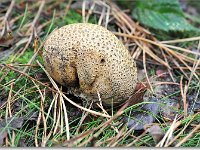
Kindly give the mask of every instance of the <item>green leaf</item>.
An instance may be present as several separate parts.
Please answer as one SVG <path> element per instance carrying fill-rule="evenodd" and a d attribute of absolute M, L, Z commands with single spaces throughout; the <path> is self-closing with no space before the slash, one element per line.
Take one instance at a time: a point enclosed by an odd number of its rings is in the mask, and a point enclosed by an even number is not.
<path fill-rule="evenodd" d="M 136 7 L 133 11 L 132 13 L 133 17 L 139 21 L 139 22 L 148 27 L 158 30 L 169 32 L 169 31 L 176 32 L 199 32 L 200 34 L 200 30 L 197 28 L 188 23 L 186 19 L 184 18 L 184 14 L 179 4 L 178 0 L 136 0 Z"/>

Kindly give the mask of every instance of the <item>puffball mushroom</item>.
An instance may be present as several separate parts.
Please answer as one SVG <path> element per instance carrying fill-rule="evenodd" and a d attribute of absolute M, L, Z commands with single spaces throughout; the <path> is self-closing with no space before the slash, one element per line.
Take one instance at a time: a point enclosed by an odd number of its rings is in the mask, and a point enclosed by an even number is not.
<path fill-rule="evenodd" d="M 99 96 L 104 105 L 118 104 L 121 103 L 128 99 L 134 92 L 135 87 L 137 82 L 137 70 L 136 65 L 128 51 L 119 39 L 112 33 L 105 28 L 101 26 L 93 24 L 85 23 L 77 23 L 64 26 L 58 29 L 53 31 L 48 37 L 44 45 L 43 58 L 45 67 L 48 72 L 53 79 L 60 84 L 67 87 L 70 92 L 75 95 L 81 97 L 87 101 L 99 101 Z"/>

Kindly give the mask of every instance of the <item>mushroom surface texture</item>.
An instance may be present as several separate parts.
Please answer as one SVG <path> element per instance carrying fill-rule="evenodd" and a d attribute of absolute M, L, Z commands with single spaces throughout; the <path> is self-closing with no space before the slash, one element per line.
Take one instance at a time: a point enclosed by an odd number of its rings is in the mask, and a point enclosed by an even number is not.
<path fill-rule="evenodd" d="M 64 26 L 54 31 L 50 34 L 45 42 L 44 47 L 43 56 L 45 68 L 53 79 L 60 84 L 67 87 L 69 92 L 86 100 L 90 102 L 92 101 L 97 102 L 100 98 L 103 104 L 108 105 L 121 103 L 128 99 L 134 92 L 135 87 L 137 82 L 137 70 L 136 65 L 134 61 L 129 52 L 118 38 L 112 33 L 105 28 L 101 26 L 93 24 L 87 23 L 77 23 Z"/>

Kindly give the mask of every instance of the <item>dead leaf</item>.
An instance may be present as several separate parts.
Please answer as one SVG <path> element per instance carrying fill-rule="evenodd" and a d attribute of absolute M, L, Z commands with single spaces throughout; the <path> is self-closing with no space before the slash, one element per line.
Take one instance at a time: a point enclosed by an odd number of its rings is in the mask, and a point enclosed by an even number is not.
<path fill-rule="evenodd" d="M 158 124 L 154 124 L 156 125 L 153 125 L 149 128 L 147 130 L 153 138 L 156 143 L 160 142 L 160 140 L 164 137 L 164 133 Z"/>
<path fill-rule="evenodd" d="M 159 69 L 156 70 L 156 75 L 161 78 L 166 78 L 168 74 L 167 70 Z"/>
<path fill-rule="evenodd" d="M 73 9 L 82 9 L 83 2 L 84 2 L 85 8 L 85 10 L 89 10 L 94 3 L 96 4 L 98 3 L 98 2 L 97 0 L 96 3 L 94 2 L 96 1 L 91 0 L 86 0 L 84 1 L 78 1 L 72 4 L 71 7 Z M 102 11 L 102 7 L 98 5 L 95 5 L 94 11 L 98 11 L 101 12 Z"/>
<path fill-rule="evenodd" d="M 135 110 L 131 112 L 131 114 L 130 118 L 125 118 L 125 121 L 129 122 L 128 123 L 128 128 L 133 128 L 134 126 L 134 130 L 140 130 L 144 129 L 144 126 L 148 124 L 150 124 L 154 122 L 155 118 L 154 116 L 158 114 L 159 110 L 159 105 L 157 102 L 156 104 L 157 100 L 157 99 L 153 97 L 149 98 L 149 100 L 150 102 L 154 102 L 156 103 L 148 103 L 143 105 L 140 110 L 141 110 L 143 111 L 138 111 L 136 108 Z"/>
<path fill-rule="evenodd" d="M 9 32 L 7 34 L 0 38 L 0 46 L 4 47 L 8 47 L 14 43 L 14 39 L 12 34 L 13 33 Z"/>
<path fill-rule="evenodd" d="M 0 130 L 0 146 L 4 145 L 3 144 L 4 137 L 5 139 L 7 135 L 7 132 L 3 131 L 5 132 L 1 132 Z"/>
<path fill-rule="evenodd" d="M 5 119 L 0 121 L 0 130 L 2 128 L 9 127 L 14 128 L 18 128 L 22 127 L 22 125 L 24 120 L 21 116 L 21 118 L 15 117 L 10 117 L 12 118 Z"/>
<path fill-rule="evenodd" d="M 1 120 L 0 123 L 0 145 L 3 145 L 3 141 L 6 136 L 7 136 L 7 129 L 11 129 L 10 130 L 12 129 L 21 128 L 24 121 L 24 119 L 22 118 L 12 117 L 10 118 Z"/>
<path fill-rule="evenodd" d="M 25 141 L 25 139 L 20 139 L 19 141 L 19 145 L 17 146 L 22 147 L 27 147 L 27 145 Z"/>
<path fill-rule="evenodd" d="M 7 49 L 9 50 L 0 51 L 0 60 L 2 60 L 8 58 L 14 51 L 14 49 Z"/>

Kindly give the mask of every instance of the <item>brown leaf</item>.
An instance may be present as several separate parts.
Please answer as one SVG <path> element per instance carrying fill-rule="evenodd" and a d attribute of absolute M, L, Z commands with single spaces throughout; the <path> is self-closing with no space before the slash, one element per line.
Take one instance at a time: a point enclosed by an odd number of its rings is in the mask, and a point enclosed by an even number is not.
<path fill-rule="evenodd" d="M 9 47 L 9 45 L 12 45 L 14 41 L 14 40 L 13 36 L 11 32 L 8 32 L 7 34 L 0 38 L 0 46 L 7 47 Z"/>
<path fill-rule="evenodd" d="M 72 10 L 73 9 L 82 9 L 83 1 L 78 1 L 74 3 L 71 5 Z M 84 3 L 85 6 L 85 10 L 89 10 L 94 3 L 96 1 L 90 0 L 86 0 L 84 1 L 85 5 Z M 95 6 L 94 10 L 97 11 L 101 12 L 102 11 L 102 7 L 98 5 L 95 5 Z M 98 2 L 97 0 L 95 4 L 99 3 Z"/>
<path fill-rule="evenodd" d="M 168 74 L 169 73 L 165 70 L 161 69 L 157 69 L 156 71 L 156 75 L 161 78 L 166 78 Z"/>
<path fill-rule="evenodd" d="M 153 138 L 156 143 L 157 143 L 164 137 L 164 133 L 158 124 L 156 124 L 154 125 L 147 129 L 147 130 Z"/>
<path fill-rule="evenodd" d="M 0 146 L 4 145 L 3 144 L 4 137 L 5 139 L 7 135 L 7 132 L 3 131 L 5 132 L 1 132 L 0 130 Z"/>
<path fill-rule="evenodd" d="M 0 145 L 3 145 L 3 141 L 4 139 L 7 135 L 7 130 L 8 128 L 11 129 L 21 128 L 24 120 L 23 118 L 12 117 L 10 118 L 1 120 L 0 123 Z"/>
<path fill-rule="evenodd" d="M 124 122 L 125 121 L 128 122 L 128 128 L 133 128 L 134 126 L 134 130 L 140 130 L 144 129 L 145 125 L 150 124 L 154 122 L 155 118 L 154 116 L 157 115 L 160 107 L 159 104 L 156 103 L 157 101 L 157 99 L 153 97 L 149 98 L 149 100 L 151 102 L 155 102 L 155 103 L 148 103 L 143 105 L 140 109 L 141 110 L 137 109 L 139 110 L 136 109 L 131 112 L 131 114 L 130 118 L 125 118 Z"/>
<path fill-rule="evenodd" d="M 3 128 L 8 127 L 14 128 L 18 128 L 22 127 L 22 126 L 24 119 L 23 118 L 11 117 L 12 118 L 5 119 L 0 121 L 0 131 L 2 127 Z"/>

